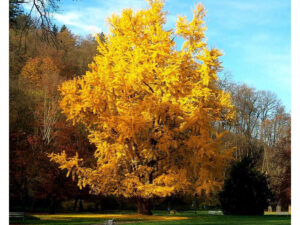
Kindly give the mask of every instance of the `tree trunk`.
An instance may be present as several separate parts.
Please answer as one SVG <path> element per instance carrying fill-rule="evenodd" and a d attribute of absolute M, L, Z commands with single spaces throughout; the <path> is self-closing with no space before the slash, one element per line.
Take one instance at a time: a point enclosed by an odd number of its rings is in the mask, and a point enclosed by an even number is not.
<path fill-rule="evenodd" d="M 83 212 L 83 204 L 82 199 L 79 199 L 79 212 Z"/>
<path fill-rule="evenodd" d="M 50 207 L 50 214 L 55 214 L 56 210 L 56 197 L 52 197 Z"/>
<path fill-rule="evenodd" d="M 194 212 L 196 216 L 197 214 L 197 207 L 198 209 L 197 205 L 198 207 L 197 196 L 194 196 Z"/>
<path fill-rule="evenodd" d="M 76 196 L 73 207 L 73 212 L 75 212 L 77 207 L 78 198 Z"/>
<path fill-rule="evenodd" d="M 137 201 L 137 206 L 138 214 L 147 215 L 152 215 L 152 213 L 150 209 L 149 199 L 138 198 Z"/>

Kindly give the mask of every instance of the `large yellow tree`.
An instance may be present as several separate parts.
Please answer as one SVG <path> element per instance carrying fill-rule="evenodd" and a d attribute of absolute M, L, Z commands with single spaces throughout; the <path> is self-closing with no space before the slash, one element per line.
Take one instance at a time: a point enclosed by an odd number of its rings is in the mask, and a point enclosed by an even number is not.
<path fill-rule="evenodd" d="M 216 122 L 233 118 L 234 113 L 229 94 L 219 89 L 217 85 L 217 73 L 221 68 L 219 58 L 220 50 L 208 48 L 204 33 L 206 29 L 203 20 L 205 12 L 201 4 L 197 4 L 191 23 L 184 17 L 179 17 L 175 30 L 165 30 L 166 13 L 162 11 L 164 5 L 160 0 L 149 1 L 150 8 L 134 12 L 130 9 L 124 9 L 120 15 L 113 15 L 108 19 L 110 31 L 104 40 L 98 40 L 98 54 L 84 76 L 63 83 L 60 88 L 62 98 L 60 105 L 68 120 L 85 125 L 90 132 L 89 141 L 97 146 L 94 156 L 98 163 L 92 168 L 84 166 L 84 161 L 77 156 L 68 156 L 64 153 L 50 155 L 51 159 L 60 164 L 60 169 L 67 169 L 69 174 L 76 176 L 80 187 L 88 185 L 92 193 L 121 196 L 137 199 L 138 213 L 149 214 L 148 199 L 165 197 L 177 193 L 208 193 L 222 185 L 224 167 L 232 152 L 221 148 L 221 135 L 215 133 L 213 127 Z M 177 51 L 174 40 L 175 36 L 183 38 L 184 43 L 181 49 Z"/>

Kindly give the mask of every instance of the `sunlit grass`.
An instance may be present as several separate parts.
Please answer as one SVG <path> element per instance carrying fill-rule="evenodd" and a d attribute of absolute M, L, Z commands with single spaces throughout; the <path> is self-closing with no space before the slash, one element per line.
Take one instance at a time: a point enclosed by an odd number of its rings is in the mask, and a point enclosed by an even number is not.
<path fill-rule="evenodd" d="M 265 210 L 264 215 L 291 215 L 291 213 L 289 212 L 270 212 L 266 211 Z"/>
<path fill-rule="evenodd" d="M 40 219 L 37 220 L 32 218 L 28 218 L 24 220 L 10 220 L 10 224 L 15 224 L 22 225 L 20 224 L 41 225 L 97 225 L 104 224 L 106 220 L 115 218 L 116 224 L 121 224 L 132 225 L 136 224 L 141 225 L 185 225 L 189 224 L 196 225 L 291 225 L 291 215 L 276 215 L 276 212 L 263 216 L 241 216 L 219 215 L 215 215 L 209 214 L 207 210 L 196 211 L 186 211 L 176 212 L 176 215 L 169 215 L 167 211 L 153 210 L 154 215 L 149 216 L 145 215 L 139 215 L 132 211 L 119 211 L 115 214 L 111 213 L 107 214 L 76 213 L 70 214 L 36 214 L 31 215 Z"/>
<path fill-rule="evenodd" d="M 150 215 L 128 214 L 65 214 L 45 215 L 40 215 L 36 214 L 38 215 L 32 215 L 39 218 L 42 220 L 65 220 L 75 218 L 96 219 L 110 219 L 115 218 L 113 219 L 130 220 L 140 220 L 159 221 L 166 221 L 183 220 L 188 219 L 188 217 L 180 216 L 168 216 Z"/>

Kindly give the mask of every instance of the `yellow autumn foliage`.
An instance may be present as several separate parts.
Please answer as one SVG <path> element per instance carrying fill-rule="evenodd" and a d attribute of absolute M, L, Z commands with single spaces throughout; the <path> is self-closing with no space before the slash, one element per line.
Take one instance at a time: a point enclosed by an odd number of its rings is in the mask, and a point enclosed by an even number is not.
<path fill-rule="evenodd" d="M 169 196 L 175 193 L 195 193 L 210 192 L 222 185 L 224 167 L 231 156 L 231 150 L 221 148 L 221 134 L 214 134 L 213 123 L 223 120 L 230 120 L 235 116 L 229 94 L 219 89 L 217 85 L 217 72 L 221 70 L 221 64 L 219 60 L 221 53 L 218 49 L 210 49 L 205 41 L 204 8 L 200 3 L 196 7 L 192 21 L 188 22 L 186 18 L 179 17 L 175 29 L 165 30 L 166 14 L 163 10 L 163 2 L 158 0 L 149 1 L 149 8 L 134 12 L 130 9 L 123 10 L 120 16 L 114 14 L 108 19 L 110 32 L 103 41 L 98 40 L 98 54 L 89 66 L 91 70 L 81 77 L 63 83 L 60 88 L 62 99 L 59 105 L 69 121 L 86 125 L 90 133 L 89 140 L 98 147 L 94 155 L 98 163 L 92 168 L 84 167 L 78 156 L 72 157 L 65 154 L 50 154 L 51 159 L 58 163 L 62 169 L 66 169 L 78 178 L 79 187 L 89 186 L 92 193 L 109 194 L 128 197 L 148 198 Z M 175 35 L 185 40 L 181 49 L 177 50 L 174 40 Z"/>
<path fill-rule="evenodd" d="M 40 58 L 41 57 L 36 57 L 28 60 L 25 65 L 22 69 L 21 74 L 25 79 L 25 80 L 31 84 L 31 87 L 44 88 L 48 88 L 51 84 L 52 83 L 52 86 L 57 85 L 58 76 L 60 72 L 57 66 L 54 62 L 52 58 L 48 57 Z"/>
<path fill-rule="evenodd" d="M 111 219 L 111 218 L 123 220 L 137 220 L 156 221 L 167 221 L 184 220 L 188 219 L 188 217 L 180 216 L 165 216 L 151 215 L 129 214 L 58 214 L 52 215 L 40 214 L 36 214 L 32 216 L 38 217 L 41 220 L 65 220 L 67 221 L 71 219 L 100 219 Z"/>

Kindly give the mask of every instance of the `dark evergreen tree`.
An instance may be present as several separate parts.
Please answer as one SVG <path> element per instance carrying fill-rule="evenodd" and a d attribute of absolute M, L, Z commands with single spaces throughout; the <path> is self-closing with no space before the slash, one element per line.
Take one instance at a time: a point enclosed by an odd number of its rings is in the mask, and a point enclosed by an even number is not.
<path fill-rule="evenodd" d="M 67 30 L 67 29 L 66 25 L 62 25 L 61 30 L 60 28 L 60 32 L 62 32 L 66 30 Z"/>
<path fill-rule="evenodd" d="M 265 210 L 270 203 L 272 199 L 272 194 L 269 188 L 269 185 L 266 176 L 255 169 L 255 164 L 253 159 L 246 157 L 232 166 L 229 176 L 225 181 L 223 189 L 219 194 L 219 198 L 221 205 L 222 210 L 224 214 L 243 215 L 263 215 Z"/>
<path fill-rule="evenodd" d="M 23 13 L 23 10 L 21 4 L 24 3 L 24 0 L 9 0 L 9 22 L 10 26 L 13 26 L 16 22 L 16 18 Z"/>

